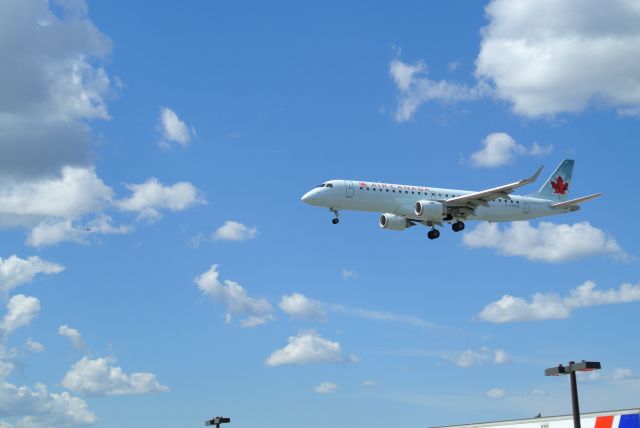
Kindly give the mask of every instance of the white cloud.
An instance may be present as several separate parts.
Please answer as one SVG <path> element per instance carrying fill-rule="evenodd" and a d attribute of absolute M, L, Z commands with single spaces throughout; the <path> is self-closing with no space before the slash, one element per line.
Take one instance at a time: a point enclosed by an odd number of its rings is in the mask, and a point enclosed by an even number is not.
<path fill-rule="evenodd" d="M 495 352 L 493 362 L 496 364 L 504 364 L 510 362 L 511 360 L 510 356 L 503 350 L 501 349 L 496 349 Z"/>
<path fill-rule="evenodd" d="M 537 397 L 545 397 L 549 395 L 547 392 L 541 389 L 534 389 L 530 391 L 530 395 Z"/>
<path fill-rule="evenodd" d="M 164 107 L 161 110 L 158 122 L 158 129 L 162 134 L 162 138 L 160 142 L 161 146 L 167 146 L 171 142 L 176 143 L 184 147 L 188 146 L 194 132 L 193 128 L 189 128 L 186 123 L 181 120 L 174 111 L 169 108 Z"/>
<path fill-rule="evenodd" d="M 36 256 L 28 257 L 27 259 L 23 259 L 15 255 L 12 255 L 5 259 L 0 258 L 0 292 L 6 296 L 12 290 L 20 286 L 31 282 L 37 275 L 42 273 L 47 274 L 54 274 L 62 272 L 64 268 L 63 266 L 43 260 Z"/>
<path fill-rule="evenodd" d="M 626 303 L 640 301 L 640 284 L 623 284 L 617 289 L 610 289 L 603 291 L 596 289 L 596 284 L 590 280 L 571 290 L 568 296 L 562 297 L 555 293 L 535 293 L 530 303 L 523 298 L 505 295 L 499 300 L 488 305 L 479 313 L 478 318 L 484 321 L 495 323 L 503 323 L 525 321 L 532 321 L 569 318 L 574 309 L 590 307 L 600 305 Z"/>
<path fill-rule="evenodd" d="M 353 362 L 358 359 L 353 356 L 345 357 L 342 353 L 341 345 L 337 342 L 333 342 L 323 338 L 315 332 L 301 332 L 296 336 L 289 337 L 288 343 L 284 348 L 275 350 L 266 360 L 265 364 L 271 367 L 290 364 L 297 365 L 302 365 L 320 363 L 328 363 Z"/>
<path fill-rule="evenodd" d="M 58 173 L 63 166 L 87 166 L 91 158 L 92 140 L 87 120 L 109 119 L 105 99 L 111 90 L 111 81 L 99 62 L 110 53 L 111 46 L 109 39 L 98 30 L 86 14 L 86 3 L 80 2 L 85 8 L 75 8 L 73 13 L 60 2 L 56 5 L 64 12 L 54 14 L 50 9 L 50 3 L 36 0 L 18 1 L 5 1 L 0 4 L 0 40 L 13 41 L 0 46 L 3 69 L 0 79 L 0 91 L 3 95 L 0 101 L 0 181 L 49 176 Z"/>
<path fill-rule="evenodd" d="M 515 222 L 501 230 L 497 223 L 481 223 L 473 230 L 463 236 L 463 242 L 467 247 L 476 248 L 493 248 L 503 255 L 516 256 L 522 256 L 530 260 L 550 262 L 563 262 L 575 260 L 591 256 L 609 254 L 618 258 L 625 259 L 629 256 L 622 250 L 616 241 L 601 230 L 592 226 L 587 222 L 574 223 L 573 225 L 542 222 L 536 228 L 528 222 Z"/>
<path fill-rule="evenodd" d="M 303 319 L 325 321 L 329 312 L 345 316 L 355 317 L 370 320 L 392 322 L 404 324 L 416 327 L 426 328 L 430 329 L 435 327 L 434 324 L 417 317 L 410 315 L 406 315 L 389 312 L 378 311 L 359 308 L 354 308 L 339 304 L 325 303 L 308 298 L 300 293 L 291 293 L 293 294 L 283 296 L 278 306 L 293 319 Z"/>
<path fill-rule="evenodd" d="M 486 392 L 487 397 L 491 398 L 492 399 L 501 399 L 505 397 L 506 396 L 506 392 L 502 389 L 498 388 L 492 388 Z"/>
<path fill-rule="evenodd" d="M 128 199 L 122 199 L 116 202 L 116 206 L 123 211 L 137 212 L 141 218 L 145 218 L 151 220 L 155 220 L 161 217 L 160 210 L 166 209 L 175 212 L 184 210 L 194 205 L 206 203 L 204 198 L 195 186 L 188 182 L 180 182 L 170 186 L 166 186 L 161 183 L 155 178 L 150 178 L 146 182 L 139 184 L 127 184 L 126 187 L 133 193 Z"/>
<path fill-rule="evenodd" d="M 73 365 L 62 380 L 62 385 L 69 390 L 89 396 L 101 396 L 160 393 L 169 391 L 169 388 L 158 382 L 155 374 L 144 372 L 128 374 L 124 373 L 122 368 L 115 366 L 115 359 L 111 357 L 91 359 L 85 356 Z"/>
<path fill-rule="evenodd" d="M 640 377 L 633 370 L 626 368 L 616 368 L 613 370 L 612 379 L 614 381 L 621 381 L 633 379 L 637 379 Z"/>
<path fill-rule="evenodd" d="M 63 218 L 73 218 L 104 209 L 110 204 L 112 196 L 112 189 L 105 185 L 93 169 L 67 166 L 62 169 L 60 176 L 37 179 L 8 185 L 0 188 L 0 223 L 5 226 L 30 225 L 39 222 L 48 217 Z"/>
<path fill-rule="evenodd" d="M 19 294 L 12 297 L 7 304 L 7 312 L 0 323 L 0 332 L 3 336 L 7 336 L 17 329 L 30 323 L 38 314 L 40 310 L 40 303 L 38 299 L 34 297 Z"/>
<path fill-rule="evenodd" d="M 377 381 L 373 380 L 365 380 L 362 382 L 362 386 L 366 388 L 370 388 L 373 387 L 378 386 L 379 383 Z"/>
<path fill-rule="evenodd" d="M 615 368 L 612 370 L 602 370 L 586 372 L 581 374 L 581 380 L 591 382 L 601 381 L 614 382 L 623 382 L 623 381 L 639 379 L 640 376 L 632 370 L 628 368 Z"/>
<path fill-rule="evenodd" d="M 114 208 L 113 190 L 99 178 L 92 164 L 95 148 L 90 122 L 97 119 L 109 120 L 106 99 L 113 94 L 114 85 L 101 64 L 102 59 L 108 57 L 111 49 L 111 41 L 98 30 L 88 16 L 88 6 L 85 0 L 58 0 L 51 2 L 34 0 L 0 2 L 0 40 L 14 41 L 0 45 L 0 56 L 4 70 L 0 77 L 0 228 L 24 228 L 30 231 L 26 244 L 39 247 L 65 241 L 86 243 L 90 235 L 128 232 L 130 227 L 114 226 L 111 219 L 103 214 L 105 210 Z M 180 203 L 172 204 L 181 197 L 172 193 L 171 201 L 145 207 L 143 214 L 159 217 L 158 208 L 181 209 Z M 191 184 L 178 183 L 178 188 L 164 188 L 179 193 Z M 123 210 L 131 206 L 132 200 L 123 200 Z"/>
<path fill-rule="evenodd" d="M 454 62 L 449 62 L 447 65 L 447 69 L 450 73 L 451 72 L 458 70 L 462 64 L 458 61 L 452 61 Z"/>
<path fill-rule="evenodd" d="M 58 334 L 62 336 L 67 337 L 71 343 L 76 349 L 81 350 L 85 348 L 85 344 L 80 333 L 77 329 L 72 328 L 67 325 L 61 325 L 58 330 Z"/>
<path fill-rule="evenodd" d="M 548 146 L 544 147 L 536 143 L 529 149 L 517 143 L 511 136 L 506 133 L 499 132 L 489 134 L 482 142 L 483 148 L 471 155 L 472 164 L 477 167 L 499 167 L 511 163 L 516 156 L 528 155 L 539 156 L 548 154 L 552 150 L 552 146 Z"/>
<path fill-rule="evenodd" d="M 97 234 L 125 234 L 133 231 L 132 227 L 125 225 L 115 226 L 111 217 L 105 215 L 101 215 L 86 223 L 82 224 L 78 224 L 72 219 L 46 219 L 31 230 L 26 241 L 27 245 L 38 247 L 50 246 L 67 241 L 83 244 L 87 243 L 90 237 Z"/>
<path fill-rule="evenodd" d="M 57 393 L 49 392 L 46 385 L 36 384 L 34 389 L 23 386 L 17 386 L 0 380 L 0 416 L 15 417 L 23 416 L 17 423 L 16 428 L 38 428 L 59 427 L 80 426 L 91 425 L 97 422 L 97 416 L 89 410 L 86 402 L 80 398 L 71 395 L 67 392 Z"/>
<path fill-rule="evenodd" d="M 315 387 L 314 386 L 314 391 L 318 394 L 332 394 L 336 392 L 338 387 L 335 383 L 331 382 L 323 382 Z"/>
<path fill-rule="evenodd" d="M 222 283 L 219 279 L 218 265 L 213 264 L 208 271 L 195 278 L 194 281 L 202 292 L 210 296 L 216 301 L 223 303 L 226 307 L 228 313 L 235 314 L 246 315 L 247 317 L 240 321 L 241 327 L 253 327 L 273 320 L 274 318 L 272 305 L 264 298 L 257 299 L 250 297 L 245 289 L 237 283 L 230 280 L 225 280 Z"/>
<path fill-rule="evenodd" d="M 357 279 L 359 276 L 358 272 L 354 270 L 351 270 L 344 268 L 341 271 L 341 275 L 344 280 L 355 279 Z"/>
<path fill-rule="evenodd" d="M 431 329 L 436 326 L 432 323 L 412 315 L 406 315 L 389 312 L 371 310 L 359 308 L 353 308 L 338 304 L 329 304 L 325 306 L 331 311 L 343 315 L 378 321 L 394 322 L 423 328 Z"/>
<path fill-rule="evenodd" d="M 446 353 L 441 355 L 442 358 L 462 368 L 467 368 L 485 364 L 491 362 L 495 364 L 504 364 L 509 362 L 510 358 L 504 350 L 500 349 L 492 350 L 487 347 L 483 347 L 477 350 L 468 349 L 458 354 L 450 354 Z"/>
<path fill-rule="evenodd" d="M 29 337 L 26 342 L 25 345 L 26 348 L 33 352 L 41 353 L 45 350 L 45 346 L 40 343 Z"/>
<path fill-rule="evenodd" d="M 258 232 L 257 227 L 248 227 L 241 223 L 233 221 L 225 221 L 224 225 L 216 230 L 213 235 L 214 240 L 241 241 L 248 240 L 255 238 Z"/>
<path fill-rule="evenodd" d="M 321 302 L 309 298 L 299 293 L 294 293 L 292 294 L 283 296 L 278 306 L 290 317 L 296 319 L 303 319 L 324 320 L 328 317 L 325 311 Z"/>
<path fill-rule="evenodd" d="M 405 63 L 397 59 L 390 61 L 389 72 L 399 92 L 398 104 L 395 114 L 395 121 L 404 122 L 410 120 L 419 106 L 425 102 L 433 100 L 437 100 L 447 103 L 474 100 L 486 95 L 488 88 L 481 82 L 475 86 L 471 87 L 442 80 L 438 81 L 431 80 L 426 77 L 427 71 L 426 65 L 420 61 L 413 64 Z"/>
<path fill-rule="evenodd" d="M 640 62 L 633 60 L 640 49 L 640 8 L 631 0 L 612 0 L 603 10 L 598 0 L 572 0 L 560 2 L 549 0 L 519 3 L 508 0 L 494 0 L 485 8 L 489 23 L 481 32 L 482 39 L 476 63 L 476 84 L 469 86 L 448 81 L 432 81 L 424 77 L 427 69 L 423 62 L 407 64 L 395 59 L 391 62 L 390 73 L 400 93 L 396 119 L 401 122 L 410 119 L 420 104 L 432 100 L 452 102 L 489 97 L 510 102 L 514 113 L 528 117 L 547 117 L 562 113 L 578 113 L 592 106 L 613 108 L 622 116 L 640 116 Z"/>
<path fill-rule="evenodd" d="M 479 55 L 476 61 L 478 78 L 490 81 L 495 85 L 497 97 L 509 101 L 517 114 L 534 117 L 566 112 L 580 112 L 592 104 L 606 105 L 618 109 L 621 113 L 637 111 L 640 104 L 640 62 L 633 60 L 640 49 L 640 10 L 634 2 L 619 0 L 609 1 L 604 9 L 598 0 L 572 0 L 560 2 L 550 0 L 516 3 L 506 0 L 494 0 L 485 9 L 490 24 L 482 31 L 483 38 Z"/>

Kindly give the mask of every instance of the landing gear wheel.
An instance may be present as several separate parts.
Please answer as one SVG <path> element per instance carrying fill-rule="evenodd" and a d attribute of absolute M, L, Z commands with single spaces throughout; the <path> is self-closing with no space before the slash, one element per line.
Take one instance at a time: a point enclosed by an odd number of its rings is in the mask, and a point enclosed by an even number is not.
<path fill-rule="evenodd" d="M 338 212 L 338 210 L 336 209 L 332 209 L 331 207 L 330 211 L 334 214 L 334 218 L 332 220 L 332 224 L 334 224 L 334 225 L 339 223 Z"/>
<path fill-rule="evenodd" d="M 452 224 L 452 229 L 454 232 L 458 232 L 464 230 L 465 226 L 465 225 L 462 221 L 458 221 Z"/>
<path fill-rule="evenodd" d="M 428 232 L 427 237 L 431 240 L 436 239 L 440 236 L 440 232 L 436 229 L 433 229 Z"/>

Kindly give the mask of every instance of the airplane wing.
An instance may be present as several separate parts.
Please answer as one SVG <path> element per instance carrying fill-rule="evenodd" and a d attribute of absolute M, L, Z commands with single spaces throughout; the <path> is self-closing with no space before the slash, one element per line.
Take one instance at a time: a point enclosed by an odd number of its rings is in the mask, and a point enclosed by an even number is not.
<path fill-rule="evenodd" d="M 543 167 L 542 165 L 531 177 L 514 182 L 509 184 L 496 187 L 448 199 L 443 202 L 445 206 L 453 208 L 459 208 L 467 214 L 472 214 L 478 206 L 488 206 L 488 202 L 498 198 L 510 199 L 508 195 L 518 188 L 536 181 Z"/>

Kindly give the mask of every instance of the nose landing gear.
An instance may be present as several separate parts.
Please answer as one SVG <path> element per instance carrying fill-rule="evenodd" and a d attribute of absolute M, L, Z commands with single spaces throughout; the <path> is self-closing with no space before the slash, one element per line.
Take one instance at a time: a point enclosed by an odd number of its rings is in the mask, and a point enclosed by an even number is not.
<path fill-rule="evenodd" d="M 339 223 L 338 212 L 338 210 L 332 209 L 329 210 L 334 213 L 334 218 L 332 220 L 332 224 L 334 224 L 334 225 Z"/>

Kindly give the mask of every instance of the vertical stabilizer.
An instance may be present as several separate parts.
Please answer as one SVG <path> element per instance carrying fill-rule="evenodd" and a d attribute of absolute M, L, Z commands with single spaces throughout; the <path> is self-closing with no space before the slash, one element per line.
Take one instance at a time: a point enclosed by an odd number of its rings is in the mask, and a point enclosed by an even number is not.
<path fill-rule="evenodd" d="M 570 188 L 574 164 L 574 160 L 569 159 L 565 159 L 551 175 L 537 193 L 530 195 L 541 198 L 559 202 L 566 201 L 567 199 Z"/>

